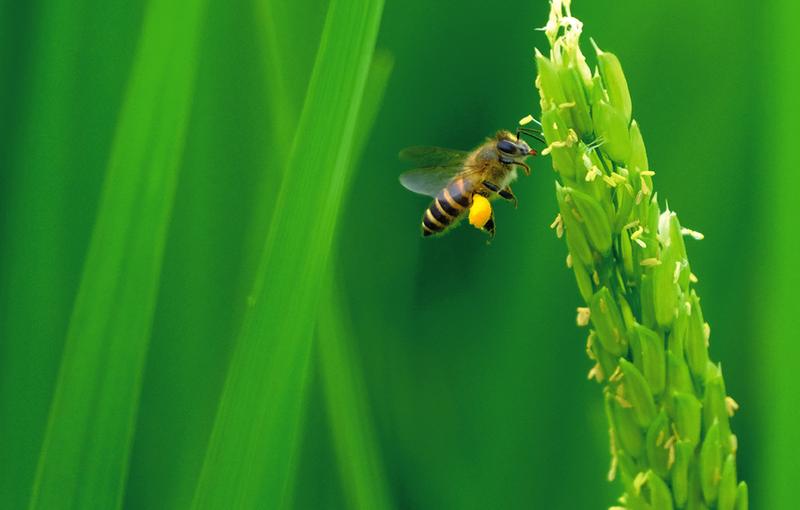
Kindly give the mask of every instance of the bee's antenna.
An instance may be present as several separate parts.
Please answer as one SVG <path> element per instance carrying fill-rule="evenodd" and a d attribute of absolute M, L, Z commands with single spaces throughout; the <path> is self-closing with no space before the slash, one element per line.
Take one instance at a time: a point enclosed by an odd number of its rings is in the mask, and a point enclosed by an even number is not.
<path fill-rule="evenodd" d="M 530 128 L 519 127 L 517 130 L 517 140 L 519 140 L 520 134 L 523 134 L 531 137 L 542 143 L 546 144 L 545 139 L 540 135 L 542 135 L 541 131 Z"/>
<path fill-rule="evenodd" d="M 524 134 L 533 138 L 545 144 L 547 143 L 542 136 L 541 137 L 542 133 L 540 129 L 529 128 L 525 126 L 531 122 L 533 122 L 541 128 L 542 126 L 541 122 L 536 119 L 530 114 L 525 117 L 519 121 L 516 135 L 519 142 L 520 134 Z"/>

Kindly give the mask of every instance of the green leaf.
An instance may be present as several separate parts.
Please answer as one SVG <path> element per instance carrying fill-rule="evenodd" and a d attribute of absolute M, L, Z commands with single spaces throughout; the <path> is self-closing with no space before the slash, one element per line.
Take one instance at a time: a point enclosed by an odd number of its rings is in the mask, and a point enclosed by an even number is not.
<path fill-rule="evenodd" d="M 644 377 L 638 369 L 624 358 L 620 358 L 619 363 L 624 377 L 622 383 L 625 389 L 625 394 L 633 408 L 639 424 L 642 428 L 647 428 L 656 416 L 656 409 L 652 394 Z"/>
<path fill-rule="evenodd" d="M 647 487 L 649 488 L 650 496 L 650 500 L 653 510 L 673 510 L 673 505 L 672 496 L 668 487 L 662 478 L 653 471 L 649 471 L 647 474 Z"/>
<path fill-rule="evenodd" d="M 360 369 L 358 356 L 354 353 L 353 336 L 347 322 L 347 313 L 343 305 L 344 299 L 332 284 L 328 284 L 318 319 L 318 334 L 319 364 L 323 390 L 341 477 L 349 503 L 348 508 L 381 510 L 392 508 L 388 485 L 384 475 L 377 442 L 369 413 L 367 392 Z"/>
<path fill-rule="evenodd" d="M 688 367 L 682 356 L 677 356 L 670 350 L 666 352 L 667 372 L 667 395 L 670 396 L 677 392 L 686 393 L 690 393 L 694 391 L 691 378 Z"/>
<path fill-rule="evenodd" d="M 631 336 L 637 338 L 640 353 L 637 365 L 644 375 L 654 396 L 659 397 L 665 388 L 666 376 L 666 369 L 664 345 L 664 341 L 661 336 L 649 329 L 638 324 L 634 326 Z"/>
<path fill-rule="evenodd" d="M 719 425 L 721 443 L 726 454 L 730 453 L 730 444 L 729 437 L 731 433 L 727 408 L 725 400 L 726 396 L 724 383 L 720 367 L 710 362 L 704 390 L 703 405 L 703 421 L 707 434 L 709 426 L 716 421 Z"/>
<path fill-rule="evenodd" d="M 130 47 L 124 53 L 112 48 L 104 48 L 113 66 L 104 66 L 101 73 L 76 72 L 76 63 L 98 55 L 91 50 L 103 41 L 102 30 L 86 31 L 87 17 L 97 8 L 90 3 L 67 0 L 53 0 L 46 2 L 5 2 L 0 9 L 0 66 L 4 79 L 0 81 L 0 159 L 0 218 L 0 368 L 0 437 L 4 448 L 0 465 L 0 492 L 4 508 L 24 508 L 28 504 L 69 321 L 94 216 L 97 195 L 117 117 L 122 85 L 130 70 Z M 110 17 L 103 22 L 114 26 L 120 39 L 135 38 L 139 29 L 119 23 L 119 18 Z M 134 3 L 118 4 L 114 11 L 121 16 L 140 17 L 142 8 Z M 93 93 L 113 89 L 112 100 L 97 101 Z"/>
<path fill-rule="evenodd" d="M 575 215 L 578 212 L 567 202 L 568 192 L 568 188 L 565 188 L 556 183 L 556 194 L 565 231 L 568 247 L 574 258 L 581 262 L 588 269 L 593 267 L 593 255 L 584 230 Z"/>
<path fill-rule="evenodd" d="M 588 272 L 582 261 L 578 257 L 574 257 L 571 261 L 577 284 L 581 296 L 588 305 L 591 300 L 594 290 L 592 282 Z"/>
<path fill-rule="evenodd" d="M 685 305 L 685 301 L 681 300 L 678 305 L 677 315 L 669 334 L 667 345 L 670 351 L 683 360 L 686 338 L 688 327 L 688 313 Z"/>
<path fill-rule="evenodd" d="M 624 353 L 627 346 L 625 338 L 625 327 L 618 307 L 609 290 L 604 286 L 593 295 L 590 305 L 591 313 L 590 318 L 601 344 L 604 348 L 615 356 L 619 356 Z"/>
<path fill-rule="evenodd" d="M 736 471 L 736 463 L 734 454 L 728 454 L 723 465 L 721 478 L 719 487 L 718 506 L 718 510 L 734 510 L 736 504 L 737 494 Z"/>
<path fill-rule="evenodd" d="M 701 403 L 693 394 L 677 392 L 673 394 L 673 405 L 674 413 L 673 420 L 675 424 L 679 439 L 688 440 L 692 445 L 696 445 L 700 442 L 701 422 Z"/>
<path fill-rule="evenodd" d="M 707 504 L 711 505 L 716 501 L 718 493 L 723 463 L 720 435 L 720 430 L 718 422 L 714 422 L 708 431 L 703 441 L 700 454 L 700 478 L 703 495 Z"/>
<path fill-rule="evenodd" d="M 116 133 L 93 234 L 73 312 L 29 508 L 115 508 L 122 498 L 144 364 L 157 294 L 162 257 L 192 96 L 200 31 L 206 2 L 200 0 L 182 5 L 152 1 L 145 16 L 143 30 Z"/>
<path fill-rule="evenodd" d="M 707 341 L 704 322 L 702 312 L 697 295 L 692 291 L 689 301 L 691 304 L 691 311 L 688 318 L 688 329 L 686 339 L 686 354 L 689 366 L 693 376 L 699 381 L 703 382 L 707 372 L 708 356 Z"/>
<path fill-rule="evenodd" d="M 617 436 L 623 448 L 634 457 L 639 458 L 644 452 L 644 437 L 632 409 L 623 407 L 609 391 L 605 392 L 606 410 L 610 422 L 614 424 Z"/>
<path fill-rule="evenodd" d="M 683 507 L 688 499 L 689 489 L 689 469 L 694 457 L 694 446 L 690 441 L 684 440 L 678 440 L 675 444 L 675 462 L 671 469 L 671 474 L 672 490 L 675 502 L 679 508 Z"/>
<path fill-rule="evenodd" d="M 745 481 L 741 481 L 737 488 L 737 492 L 735 510 L 748 510 L 749 504 L 748 487 Z"/>
<path fill-rule="evenodd" d="M 315 316 L 343 194 L 352 166 L 352 153 L 359 112 L 373 52 L 383 4 L 380 0 L 333 1 L 330 5 L 313 73 L 281 186 L 277 194 L 275 209 L 252 295 L 252 308 L 248 311 L 231 363 L 194 501 L 194 508 L 255 507 L 278 508 L 287 503 L 285 490 L 293 472 L 298 428 L 303 413 L 305 389 L 314 323 L 302 318 Z"/>
<path fill-rule="evenodd" d="M 542 131 L 551 148 L 550 154 L 553 166 L 564 178 L 570 180 L 575 178 L 576 166 L 580 161 L 573 146 L 561 145 L 567 143 L 569 139 L 569 127 L 564 115 L 556 107 L 542 112 Z"/>
<path fill-rule="evenodd" d="M 653 294 L 653 279 L 652 274 L 646 274 L 642 273 L 641 278 L 640 304 L 641 308 L 641 322 L 644 326 L 652 329 L 656 327 L 655 312 Z"/>
<path fill-rule="evenodd" d="M 617 233 L 621 232 L 625 226 L 629 224 L 631 220 L 631 213 L 635 204 L 635 197 L 633 192 L 626 185 L 616 187 L 616 195 L 618 203 L 618 206 L 615 212 L 614 223 L 614 232 Z M 628 260 L 625 261 L 626 272 L 628 268 Z M 623 233 L 623 236 L 627 236 L 627 233 Z M 628 274 L 633 274 L 631 270 Z"/>
<path fill-rule="evenodd" d="M 555 107 L 566 102 L 566 98 L 559 77 L 558 70 L 551 60 L 540 53 L 536 50 L 535 58 L 537 65 L 540 89 L 543 100 L 549 102 L 551 107 Z"/>
<path fill-rule="evenodd" d="M 259 258 L 268 233 L 275 202 L 272 198 L 281 181 L 296 129 L 315 58 L 316 47 L 327 6 L 327 0 L 297 0 L 290 2 L 279 0 L 257 0 L 254 5 L 261 34 L 264 66 L 268 77 L 264 82 L 265 89 L 263 96 L 268 103 L 269 149 L 264 152 L 264 167 L 275 171 L 262 171 L 258 176 L 256 197 L 266 197 L 256 200 L 254 209 L 247 221 L 240 273 L 238 278 L 239 294 L 244 295 L 250 292 L 255 275 L 258 270 Z M 296 38 L 298 33 L 303 33 L 304 44 L 298 44 Z"/>
<path fill-rule="evenodd" d="M 631 153 L 628 162 L 628 167 L 630 171 L 636 172 L 636 175 L 643 171 L 649 170 L 647 155 L 646 150 L 638 122 L 633 120 L 629 129 L 629 133 L 631 148 Z M 652 189 L 652 180 L 649 176 L 643 177 L 646 181 L 649 188 Z"/>
<path fill-rule="evenodd" d="M 348 320 L 348 311 L 345 306 L 346 297 L 335 284 L 335 268 L 331 267 L 325 287 L 317 324 L 317 340 L 320 375 L 340 472 L 350 508 L 379 510 L 392 508 L 389 487 L 384 475 L 377 440 L 369 410 L 367 390 L 353 343 L 355 336 Z M 369 73 L 359 114 L 352 153 L 353 164 L 358 162 L 381 104 L 393 65 L 393 57 L 387 52 L 376 51 Z"/>
<path fill-rule="evenodd" d="M 573 104 L 567 108 L 572 120 L 572 124 L 582 140 L 587 141 L 593 136 L 593 126 L 590 111 L 590 107 L 583 86 L 583 81 L 579 73 L 578 69 L 573 66 L 568 67 L 561 67 L 558 72 L 564 95 L 567 104 Z"/>
<path fill-rule="evenodd" d="M 567 193 L 567 202 L 573 202 L 583 220 L 583 224 L 591 244 L 600 254 L 605 256 L 610 252 L 612 239 L 611 236 L 611 228 L 604 212 L 599 203 L 592 197 L 579 191 L 572 189 L 568 189 Z"/>
<path fill-rule="evenodd" d="M 621 164 L 628 160 L 631 152 L 631 146 L 628 125 L 622 113 L 611 105 L 604 101 L 601 101 L 593 106 L 592 115 L 597 136 L 604 142 L 601 148 L 613 161 Z"/>
<path fill-rule="evenodd" d="M 627 82 L 620 63 L 616 55 L 612 53 L 601 51 L 597 48 L 597 58 L 599 71 L 607 90 L 610 104 L 621 113 L 626 122 L 631 122 L 632 104 Z"/>
<path fill-rule="evenodd" d="M 651 467 L 658 476 L 665 478 L 669 476 L 669 452 L 667 446 L 668 439 L 671 435 L 670 424 L 666 411 L 662 409 L 657 418 L 653 421 L 648 430 L 646 437 L 646 445 L 647 459 Z"/>
<path fill-rule="evenodd" d="M 660 256 L 660 264 L 654 267 L 652 272 L 653 284 L 653 299 L 656 321 L 660 328 L 667 329 L 671 326 L 675 319 L 677 314 L 678 292 L 679 288 L 674 276 L 677 259 L 676 254 L 676 250 L 671 246 L 667 246 L 662 248 Z"/>
<path fill-rule="evenodd" d="M 690 464 L 689 483 L 689 493 L 686 506 L 686 510 L 709 510 L 709 507 L 705 504 L 700 478 L 700 470 L 698 462 L 698 456 L 696 455 L 694 461 Z"/>

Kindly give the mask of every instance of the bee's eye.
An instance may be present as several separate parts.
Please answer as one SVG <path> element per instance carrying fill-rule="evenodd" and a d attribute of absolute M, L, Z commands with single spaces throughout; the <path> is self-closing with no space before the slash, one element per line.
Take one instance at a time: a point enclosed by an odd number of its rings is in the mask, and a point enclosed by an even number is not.
<path fill-rule="evenodd" d="M 497 148 L 502 152 L 512 155 L 516 153 L 516 146 L 511 142 L 507 140 L 500 140 L 497 144 Z"/>

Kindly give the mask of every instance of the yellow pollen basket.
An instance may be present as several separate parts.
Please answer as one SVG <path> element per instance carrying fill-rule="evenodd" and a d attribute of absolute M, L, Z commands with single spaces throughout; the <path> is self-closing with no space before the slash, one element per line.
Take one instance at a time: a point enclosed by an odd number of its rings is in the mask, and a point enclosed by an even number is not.
<path fill-rule="evenodd" d="M 492 216 L 492 208 L 489 200 L 481 195 L 476 194 L 473 198 L 473 203 L 470 209 L 469 216 L 469 223 L 479 229 L 482 229 Z"/>

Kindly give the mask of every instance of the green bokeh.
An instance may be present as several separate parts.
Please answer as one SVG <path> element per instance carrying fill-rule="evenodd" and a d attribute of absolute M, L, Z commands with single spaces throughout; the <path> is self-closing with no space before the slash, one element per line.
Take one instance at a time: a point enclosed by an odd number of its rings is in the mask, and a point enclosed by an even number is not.
<path fill-rule="evenodd" d="M 387 0 L 377 46 L 394 55 L 394 71 L 343 210 L 333 248 L 351 352 L 368 397 L 366 408 L 391 500 L 396 508 L 607 508 L 619 490 L 606 482 L 609 454 L 599 386 L 586 380 L 585 332 L 574 327 L 579 295 L 563 261 L 567 250 L 548 227 L 556 209 L 548 158 L 534 160 L 534 173 L 514 186 L 520 208 L 497 205 L 497 237 L 488 247 L 482 234 L 465 226 L 440 239 L 420 239 L 419 219 L 427 201 L 399 186 L 397 150 L 408 145 L 429 144 L 467 149 L 498 128 L 512 128 L 521 116 L 538 113 L 532 47 L 543 47 L 547 2 L 439 2 Z M 739 476 L 749 482 L 753 508 L 791 507 L 782 490 L 799 470 L 795 450 L 799 381 L 786 376 L 776 385 L 772 375 L 793 370 L 798 329 L 774 327 L 782 319 L 798 321 L 790 282 L 796 282 L 796 213 L 782 183 L 796 182 L 795 150 L 774 151 L 777 144 L 794 147 L 791 119 L 800 114 L 788 63 L 800 41 L 797 30 L 774 33 L 769 14 L 797 15 L 789 1 L 709 3 L 574 0 L 574 11 L 600 46 L 618 55 L 625 70 L 659 193 L 690 227 L 707 235 L 703 243 L 687 242 L 706 318 L 712 326 L 711 356 L 723 364 L 728 391 L 742 406 L 732 425 L 739 439 Z M 280 184 L 280 155 L 288 152 L 294 126 L 274 125 L 277 93 L 267 55 L 277 46 L 290 56 L 284 64 L 292 88 L 279 106 L 296 113 L 302 102 L 327 5 L 325 1 L 209 0 L 179 181 L 170 222 L 123 503 L 126 508 L 186 508 L 192 497 L 251 282 L 261 216 L 271 212 L 269 188 Z M 0 384 L 0 507 L 24 508 L 28 501 L 72 307 L 81 276 L 117 122 L 139 38 L 146 2 L 36 0 L 0 3 Z M 348 504 L 315 352 L 294 485 L 295 508 L 343 508 Z M 264 9 L 281 11 L 294 25 L 265 30 Z"/>

